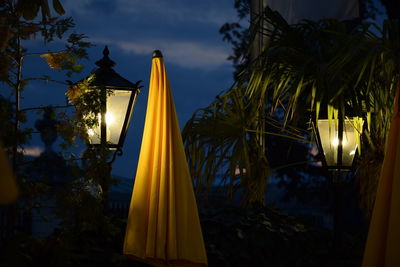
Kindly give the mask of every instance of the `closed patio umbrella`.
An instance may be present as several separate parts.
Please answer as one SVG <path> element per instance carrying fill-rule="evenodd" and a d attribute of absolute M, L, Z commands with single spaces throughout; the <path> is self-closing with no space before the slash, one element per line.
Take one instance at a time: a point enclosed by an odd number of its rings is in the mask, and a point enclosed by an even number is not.
<path fill-rule="evenodd" d="M 400 84 L 399 84 L 396 98 L 394 111 L 390 128 L 383 165 L 380 176 L 376 197 L 375 204 L 372 215 L 369 230 L 363 261 L 363 267 L 396 267 L 400 266 L 400 122 L 399 99 Z"/>
<path fill-rule="evenodd" d="M 153 54 L 147 110 L 142 142 L 134 186 L 131 201 L 124 243 L 123 253 L 133 258 L 144 261 L 156 266 L 207 266 L 207 260 L 198 213 L 196 201 L 186 159 L 180 130 L 169 83 L 161 52 L 156 49 Z"/>
<path fill-rule="evenodd" d="M 2 143 L 0 142 L 0 204 L 8 204 L 16 200 L 18 193 L 18 189 L 12 172 L 7 160 Z"/>

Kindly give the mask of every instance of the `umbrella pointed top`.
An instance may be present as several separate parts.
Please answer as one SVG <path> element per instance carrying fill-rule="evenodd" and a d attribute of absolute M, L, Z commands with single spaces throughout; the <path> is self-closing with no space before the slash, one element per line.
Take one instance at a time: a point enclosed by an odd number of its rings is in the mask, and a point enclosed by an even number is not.
<path fill-rule="evenodd" d="M 154 50 L 152 56 L 152 58 L 162 58 L 163 56 L 160 50 Z"/>

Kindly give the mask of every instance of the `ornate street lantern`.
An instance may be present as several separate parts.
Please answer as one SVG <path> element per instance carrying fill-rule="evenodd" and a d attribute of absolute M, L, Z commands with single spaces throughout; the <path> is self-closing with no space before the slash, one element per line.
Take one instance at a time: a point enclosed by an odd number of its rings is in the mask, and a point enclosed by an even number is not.
<path fill-rule="evenodd" d="M 363 119 L 358 117 L 348 118 L 346 116 L 344 120 L 336 119 L 318 119 L 318 121 L 313 120 L 313 129 L 318 149 L 323 156 L 322 159 L 323 165 L 330 169 L 351 169 L 355 155 L 360 148 L 360 135 L 362 131 L 363 123 Z"/>
<path fill-rule="evenodd" d="M 90 115 L 97 118 L 97 124 L 91 128 L 87 127 L 87 131 L 89 142 L 89 146 L 97 146 L 101 145 L 106 147 L 111 150 L 116 150 L 120 152 L 124 142 L 137 96 L 140 91 L 139 81 L 135 83 L 130 82 L 121 76 L 112 68 L 116 64 L 108 57 L 109 53 L 107 45 L 103 52 L 103 58 L 96 62 L 96 65 L 99 66 L 89 78 L 87 78 L 89 90 L 96 90 L 100 97 L 100 113 Z"/>

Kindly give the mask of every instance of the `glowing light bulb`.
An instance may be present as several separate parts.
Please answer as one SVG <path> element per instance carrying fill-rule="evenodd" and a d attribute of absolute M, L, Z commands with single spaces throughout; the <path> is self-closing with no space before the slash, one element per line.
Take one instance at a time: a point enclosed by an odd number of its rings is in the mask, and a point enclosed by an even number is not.
<path fill-rule="evenodd" d="M 88 128 L 87 133 L 90 137 L 94 136 L 95 133 L 93 129 L 89 129 Z"/>
<path fill-rule="evenodd" d="M 107 111 L 105 118 L 106 116 L 106 124 L 109 125 L 113 124 L 114 120 L 115 120 L 112 114 L 108 112 Z"/>
<path fill-rule="evenodd" d="M 346 146 L 348 142 L 347 143 L 347 139 L 344 135 L 342 142 L 342 146 Z"/>
<path fill-rule="evenodd" d="M 339 141 L 338 138 L 334 138 L 332 141 L 332 145 L 335 147 L 337 147 L 339 145 Z"/>
<path fill-rule="evenodd" d="M 337 147 L 339 144 L 339 140 L 338 138 L 334 138 L 332 141 L 332 145 L 335 147 Z M 342 146 L 345 146 L 347 143 L 347 139 L 344 137 L 342 141 Z"/>

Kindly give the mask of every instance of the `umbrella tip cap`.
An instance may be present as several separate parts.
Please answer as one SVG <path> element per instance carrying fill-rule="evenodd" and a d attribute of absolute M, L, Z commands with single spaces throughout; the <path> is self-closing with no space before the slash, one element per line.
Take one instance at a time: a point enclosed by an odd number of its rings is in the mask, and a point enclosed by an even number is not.
<path fill-rule="evenodd" d="M 162 58 L 163 56 L 160 50 L 154 50 L 152 56 L 152 58 Z"/>

